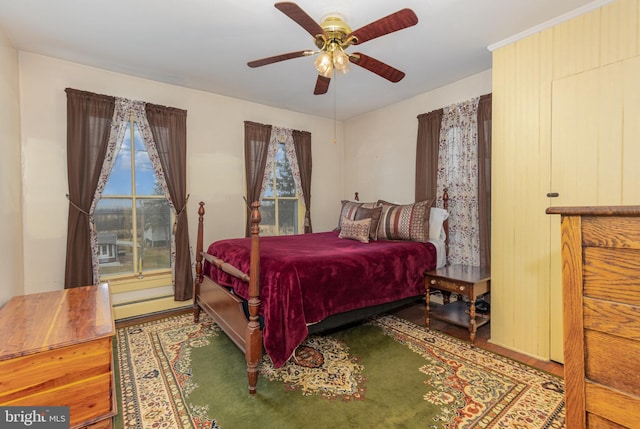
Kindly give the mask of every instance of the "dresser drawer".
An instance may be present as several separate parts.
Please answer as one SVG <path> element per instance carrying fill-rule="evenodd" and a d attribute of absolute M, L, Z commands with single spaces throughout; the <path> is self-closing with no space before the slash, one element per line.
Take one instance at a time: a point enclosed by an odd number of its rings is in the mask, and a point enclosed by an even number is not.
<path fill-rule="evenodd" d="M 592 298 L 640 306 L 640 268 L 640 250 L 631 248 L 588 247 L 583 249 L 583 296 Z"/>
<path fill-rule="evenodd" d="M 65 385 L 35 393 L 30 396 L 18 399 L 8 405 L 13 406 L 69 406 L 70 418 L 69 424 L 71 428 L 85 427 L 85 423 L 95 420 L 109 418 L 116 414 L 116 406 L 113 395 L 115 391 L 113 376 L 110 372 L 86 379 L 74 384 Z"/>
<path fill-rule="evenodd" d="M 631 217 L 617 216 L 586 216 L 582 218 L 582 248 L 593 247 L 621 248 L 634 249 L 640 249 L 640 216 Z"/>
<path fill-rule="evenodd" d="M 84 422 L 109 417 L 115 414 L 114 399 L 112 341 L 111 336 L 91 341 L 6 360 L 0 361 L 0 373 L 4 375 L 0 381 L 0 405 L 15 406 L 70 406 L 70 427 L 82 426 Z"/>
<path fill-rule="evenodd" d="M 52 390 L 67 385 L 81 384 L 85 380 L 100 375 L 110 373 L 112 362 L 112 345 L 111 338 L 105 338 L 94 341 L 83 343 L 7 360 L 0 361 L 0 373 L 5 375 L 0 382 L 0 405 L 9 404 L 19 398 L 29 397 L 37 393 L 47 390 Z M 66 405 L 57 403 L 51 405 Z"/>
<path fill-rule="evenodd" d="M 468 293 L 469 285 L 463 283 L 437 277 L 433 277 L 428 275 L 425 278 L 425 280 L 429 285 L 430 288 L 434 288 L 439 290 L 448 291 L 453 293 L 466 294 Z"/>

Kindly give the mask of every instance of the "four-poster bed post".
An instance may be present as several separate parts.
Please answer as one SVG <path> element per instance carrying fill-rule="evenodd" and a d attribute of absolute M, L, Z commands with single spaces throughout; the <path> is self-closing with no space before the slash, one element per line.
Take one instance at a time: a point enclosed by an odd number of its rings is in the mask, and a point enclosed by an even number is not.
<path fill-rule="evenodd" d="M 194 285 L 194 322 L 199 322 L 201 307 L 205 309 L 212 318 L 228 335 L 233 342 L 244 352 L 246 360 L 250 393 L 255 395 L 258 375 L 258 367 L 262 357 L 262 334 L 259 321 L 260 297 L 259 273 L 260 269 L 260 252 L 259 233 L 261 218 L 259 208 L 261 203 L 257 202 L 251 203 L 251 238 L 250 275 L 243 273 L 234 267 L 217 258 L 207 254 L 203 250 L 203 220 L 205 212 L 204 202 L 199 202 L 198 232 L 196 248 L 196 262 L 195 267 L 196 275 Z M 207 292 L 212 301 L 201 299 L 201 286 L 205 278 L 203 274 L 203 259 L 232 275 L 241 279 L 249 284 L 248 313 L 249 311 L 248 323 L 245 316 L 241 299 L 229 292 L 223 287 L 211 282 L 214 289 Z M 219 304 L 214 306 L 213 302 Z"/>

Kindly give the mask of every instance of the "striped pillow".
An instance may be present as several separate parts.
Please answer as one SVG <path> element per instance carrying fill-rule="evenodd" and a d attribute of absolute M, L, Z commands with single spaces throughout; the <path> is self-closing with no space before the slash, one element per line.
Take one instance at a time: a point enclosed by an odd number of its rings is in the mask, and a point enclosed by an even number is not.
<path fill-rule="evenodd" d="M 406 205 L 400 205 L 379 201 L 383 208 L 378 226 L 378 240 L 403 240 L 423 242 L 427 242 L 429 238 L 429 218 L 430 208 L 433 202 L 429 199 L 415 203 Z"/>
<path fill-rule="evenodd" d="M 351 201 L 347 200 L 341 200 L 341 210 L 340 212 L 338 226 L 335 230 L 340 230 L 342 223 L 343 218 L 351 219 L 351 220 L 355 219 L 358 208 L 374 208 L 377 206 L 377 202 L 368 202 L 364 203 Z"/>
<path fill-rule="evenodd" d="M 369 218 L 371 219 L 370 231 L 369 238 L 372 240 L 377 240 L 377 230 L 382 210 L 382 206 L 380 206 L 373 208 L 359 207 L 355 214 L 354 220 L 359 220 Z"/>

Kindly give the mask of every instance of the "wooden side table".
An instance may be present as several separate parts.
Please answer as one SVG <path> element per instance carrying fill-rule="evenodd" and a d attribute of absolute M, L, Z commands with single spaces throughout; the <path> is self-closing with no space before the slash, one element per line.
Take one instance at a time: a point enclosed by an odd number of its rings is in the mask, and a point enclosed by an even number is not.
<path fill-rule="evenodd" d="M 95 286 L 88 286 L 49 292 L 17 296 L 8 301 L 0 310 L 0 406 L 69 406 L 71 428 L 110 428 L 116 411 L 113 345 L 112 340 L 115 330 L 109 287 L 106 283 Z"/>
<path fill-rule="evenodd" d="M 451 265 L 425 273 L 426 302 L 425 314 L 427 327 L 430 327 L 430 318 L 440 320 L 464 327 L 468 327 L 471 344 L 474 344 L 477 328 L 490 322 L 490 314 L 482 315 L 476 315 L 475 301 L 480 296 L 490 292 L 490 270 L 485 267 L 474 267 L 462 265 Z M 465 296 L 469 299 L 471 305 L 467 309 L 467 304 L 460 299 L 432 309 L 430 302 L 430 295 L 433 289 Z"/>

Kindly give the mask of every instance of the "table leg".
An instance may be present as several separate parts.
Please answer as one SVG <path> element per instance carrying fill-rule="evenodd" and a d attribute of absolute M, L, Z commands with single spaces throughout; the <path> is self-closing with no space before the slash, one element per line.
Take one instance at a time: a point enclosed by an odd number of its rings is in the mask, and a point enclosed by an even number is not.
<path fill-rule="evenodd" d="M 470 342 L 472 346 L 474 345 L 474 341 L 476 336 L 476 314 L 475 299 L 471 299 L 470 301 L 469 318 L 470 316 L 469 322 L 469 326 Z"/>
<path fill-rule="evenodd" d="M 443 298 L 443 304 L 445 305 L 450 303 L 451 292 L 445 291 L 441 291 Z"/>
<path fill-rule="evenodd" d="M 429 328 L 430 326 L 430 316 L 429 318 L 430 312 L 430 297 L 431 293 L 428 281 L 426 286 L 425 309 L 425 317 L 426 327 Z"/>

